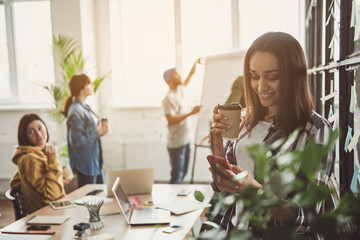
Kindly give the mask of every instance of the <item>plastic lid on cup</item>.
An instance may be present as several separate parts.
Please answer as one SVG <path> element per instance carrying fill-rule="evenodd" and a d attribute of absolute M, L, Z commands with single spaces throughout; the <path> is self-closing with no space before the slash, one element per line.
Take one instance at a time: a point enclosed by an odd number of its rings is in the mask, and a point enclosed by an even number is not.
<path fill-rule="evenodd" d="M 241 104 L 238 102 L 234 102 L 232 103 L 220 104 L 220 109 L 225 110 L 241 110 L 242 108 Z"/>

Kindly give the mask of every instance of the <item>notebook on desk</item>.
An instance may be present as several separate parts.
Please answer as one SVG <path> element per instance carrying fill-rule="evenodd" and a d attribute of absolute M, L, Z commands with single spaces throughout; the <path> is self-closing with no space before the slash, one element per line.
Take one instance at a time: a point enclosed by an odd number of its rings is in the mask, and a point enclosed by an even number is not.
<path fill-rule="evenodd" d="M 154 168 L 141 168 L 139 169 L 132 169 L 116 170 L 112 170 L 106 171 L 107 197 L 114 197 L 112 191 L 112 187 L 117 177 L 120 177 L 123 186 L 127 195 L 142 194 L 147 194 L 152 192 L 152 188 L 154 180 Z"/>
<path fill-rule="evenodd" d="M 166 210 L 150 208 L 132 208 L 130 204 L 126 194 L 119 177 L 117 177 L 113 186 L 112 191 L 118 204 L 120 209 L 126 220 L 128 224 L 133 225 L 145 225 L 166 224 L 170 224 L 170 212 Z"/>
<path fill-rule="evenodd" d="M 58 225 L 64 223 L 67 219 L 71 218 L 67 215 L 48 215 L 42 216 L 38 215 L 36 216 L 35 216 L 26 222 L 29 225 Z"/>

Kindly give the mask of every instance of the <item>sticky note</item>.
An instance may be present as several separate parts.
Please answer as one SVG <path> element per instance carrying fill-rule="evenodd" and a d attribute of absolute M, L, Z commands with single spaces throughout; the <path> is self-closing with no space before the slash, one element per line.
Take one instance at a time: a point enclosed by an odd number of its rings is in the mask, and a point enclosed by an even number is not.
<path fill-rule="evenodd" d="M 351 21 L 350 27 L 356 27 L 357 23 L 357 13 L 356 6 L 356 2 L 357 1 L 353 0 L 352 3 Z"/>
<path fill-rule="evenodd" d="M 333 105 L 330 105 L 328 119 L 330 119 L 334 114 L 333 109 Z"/>
<path fill-rule="evenodd" d="M 352 138 L 347 148 L 349 152 L 350 151 L 351 152 L 358 141 L 358 139 L 360 135 L 360 124 L 358 124 L 353 137 Z"/>
<path fill-rule="evenodd" d="M 329 23 L 331 19 L 332 15 L 329 15 L 327 20 L 326 21 L 325 25 L 326 27 Z"/>
<path fill-rule="evenodd" d="M 350 187 L 351 191 L 354 193 L 356 192 L 356 188 L 357 182 L 359 175 L 359 170 L 358 165 L 355 165 L 354 173 L 352 179 Z"/>
<path fill-rule="evenodd" d="M 348 146 L 352 137 L 352 129 L 349 125 L 348 127 L 348 130 L 346 139 L 345 143 L 345 147 L 344 148 L 345 152 L 348 152 Z"/>
<path fill-rule="evenodd" d="M 338 7 L 340 7 L 340 3 L 339 0 L 336 0 L 336 3 Z"/>
<path fill-rule="evenodd" d="M 337 111 L 335 114 L 334 114 L 329 118 L 328 119 L 329 122 L 332 123 L 337 119 L 339 114 L 338 113 Z"/>
<path fill-rule="evenodd" d="M 335 97 L 337 93 L 336 89 L 335 91 L 319 99 L 323 102 L 324 102 L 334 97 L 334 95 Z"/>
<path fill-rule="evenodd" d="M 334 35 L 330 43 L 328 48 L 330 48 L 330 54 L 329 58 L 332 59 L 334 58 L 334 46 L 335 48 L 334 39 Z"/>
<path fill-rule="evenodd" d="M 353 85 L 351 87 L 351 93 L 350 104 L 349 111 L 352 113 L 354 113 L 355 107 L 355 89 Z"/>
<path fill-rule="evenodd" d="M 334 92 L 334 80 L 331 80 L 330 85 L 330 93 Z"/>

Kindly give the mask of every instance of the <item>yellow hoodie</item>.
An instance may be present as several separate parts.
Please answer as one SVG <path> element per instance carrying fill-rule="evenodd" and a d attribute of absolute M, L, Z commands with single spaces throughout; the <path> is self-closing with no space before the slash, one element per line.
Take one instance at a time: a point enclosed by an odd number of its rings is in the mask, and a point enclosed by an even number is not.
<path fill-rule="evenodd" d="M 10 188 L 20 189 L 22 193 L 27 213 L 30 213 L 44 206 L 50 202 L 65 196 L 62 175 L 62 169 L 60 164 L 55 156 L 48 159 L 46 155 L 42 152 L 40 148 L 31 146 L 17 146 L 14 153 L 12 161 L 18 166 L 18 170 L 12 178 L 10 182 Z"/>

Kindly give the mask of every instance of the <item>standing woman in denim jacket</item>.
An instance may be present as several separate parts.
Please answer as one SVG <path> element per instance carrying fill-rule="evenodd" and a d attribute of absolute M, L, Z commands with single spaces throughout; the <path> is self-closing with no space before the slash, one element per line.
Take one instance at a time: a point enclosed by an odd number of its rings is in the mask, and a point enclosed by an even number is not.
<path fill-rule="evenodd" d="M 105 135 L 108 131 L 108 126 L 99 125 L 99 121 L 95 122 L 94 118 L 97 119 L 98 117 L 85 102 L 86 98 L 93 93 L 91 82 L 88 76 L 84 74 L 79 75 L 75 75 L 70 79 L 69 84 L 71 95 L 65 102 L 63 113 L 67 119 L 67 136 L 69 159 L 72 170 L 76 173 L 78 185 L 78 187 L 88 184 L 100 184 L 104 183 L 103 168 L 103 158 L 100 137 Z"/>

